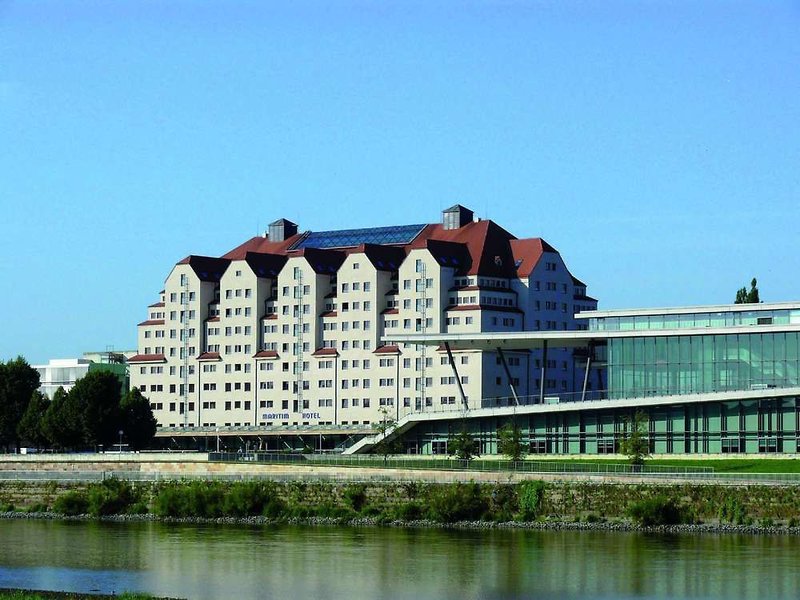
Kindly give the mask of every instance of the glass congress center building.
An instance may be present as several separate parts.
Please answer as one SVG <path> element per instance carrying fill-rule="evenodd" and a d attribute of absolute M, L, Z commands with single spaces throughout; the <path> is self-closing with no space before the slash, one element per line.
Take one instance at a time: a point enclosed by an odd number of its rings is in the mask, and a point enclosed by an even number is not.
<path fill-rule="evenodd" d="M 547 351 L 570 350 L 576 370 L 585 374 L 578 388 L 562 394 L 548 392 L 518 397 L 510 384 L 508 397 L 483 400 L 481 409 L 470 409 L 465 402 L 460 415 L 418 415 L 400 428 L 407 451 L 429 454 L 445 453 L 450 435 L 465 426 L 480 440 L 484 453 L 496 452 L 497 428 L 512 420 L 522 429 L 530 454 L 616 454 L 634 413 L 645 413 L 652 454 L 797 454 L 800 444 L 800 302 L 582 312 L 575 317 L 588 323 L 586 330 L 572 331 L 420 335 L 396 336 L 392 343 L 446 345 L 451 354 L 463 350 L 510 352 L 539 351 L 543 356 L 537 377 L 544 382 L 553 363 L 547 360 Z M 367 451 L 371 442 L 364 440 L 350 451 Z"/>

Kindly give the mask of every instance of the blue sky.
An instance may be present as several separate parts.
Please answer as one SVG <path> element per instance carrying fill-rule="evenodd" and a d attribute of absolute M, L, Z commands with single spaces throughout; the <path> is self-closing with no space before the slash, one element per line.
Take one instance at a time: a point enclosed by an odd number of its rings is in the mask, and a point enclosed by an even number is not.
<path fill-rule="evenodd" d="M 763 300 L 798 300 L 800 183 L 800 4 L 774 1 L 664 2 L 362 2 L 0 1 L 0 303 L 3 308 L 0 360 L 22 354 L 34 363 L 98 349 L 135 347 L 136 323 L 144 318 L 172 265 L 187 254 L 220 255 L 284 216 L 311 230 L 439 221 L 441 208 L 460 202 L 522 237 L 541 236 L 554 245 L 604 308 L 732 302 L 736 289 L 757 275 Z"/>

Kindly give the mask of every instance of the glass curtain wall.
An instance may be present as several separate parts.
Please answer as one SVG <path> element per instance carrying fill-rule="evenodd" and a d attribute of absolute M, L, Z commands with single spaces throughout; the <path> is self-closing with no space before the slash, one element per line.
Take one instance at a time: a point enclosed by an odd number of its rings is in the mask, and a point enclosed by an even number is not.
<path fill-rule="evenodd" d="M 649 337 L 613 339 L 608 342 L 608 357 L 609 397 L 614 398 L 641 397 L 800 386 L 800 335 L 796 332 L 779 333 Z"/>

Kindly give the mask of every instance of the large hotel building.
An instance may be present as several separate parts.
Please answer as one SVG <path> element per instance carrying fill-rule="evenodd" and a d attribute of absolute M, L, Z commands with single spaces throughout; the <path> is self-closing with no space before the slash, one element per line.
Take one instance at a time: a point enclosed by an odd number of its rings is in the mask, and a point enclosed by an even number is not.
<path fill-rule="evenodd" d="M 492 221 L 475 219 L 471 211 L 459 204 L 443 211 L 441 223 L 302 233 L 295 224 L 284 219 L 273 222 L 264 236 L 252 238 L 220 257 L 188 256 L 173 266 L 156 301 L 147 308 L 147 319 L 138 324 L 138 354 L 129 360 L 131 383 L 148 396 L 162 432 L 236 430 L 278 432 L 299 427 L 363 431 L 387 415 L 397 421 L 411 413 L 428 413 L 524 404 L 602 384 L 593 369 L 587 378 L 585 352 L 574 348 L 501 351 L 383 342 L 386 335 L 422 335 L 565 331 L 586 328 L 574 314 L 596 309 L 596 300 L 587 295 L 586 285 L 571 274 L 559 252 L 541 238 L 519 239 Z"/>

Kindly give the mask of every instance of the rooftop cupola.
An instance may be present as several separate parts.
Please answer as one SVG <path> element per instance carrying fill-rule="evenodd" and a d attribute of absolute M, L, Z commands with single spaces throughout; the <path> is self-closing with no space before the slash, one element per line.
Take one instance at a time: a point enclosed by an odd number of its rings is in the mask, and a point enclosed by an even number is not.
<path fill-rule="evenodd" d="M 272 242 L 284 241 L 290 237 L 296 234 L 298 230 L 298 225 L 286 219 L 282 218 L 269 224 L 268 229 L 268 239 Z"/>
<path fill-rule="evenodd" d="M 473 211 L 459 204 L 457 204 L 444 210 L 442 214 L 443 216 L 443 227 L 445 230 L 458 229 L 465 225 L 473 222 Z"/>

